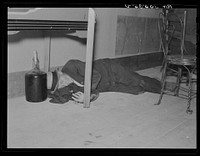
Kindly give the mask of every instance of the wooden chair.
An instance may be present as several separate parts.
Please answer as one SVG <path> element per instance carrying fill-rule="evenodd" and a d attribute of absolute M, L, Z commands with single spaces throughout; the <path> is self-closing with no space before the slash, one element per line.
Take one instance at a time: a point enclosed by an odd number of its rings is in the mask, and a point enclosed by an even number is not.
<path fill-rule="evenodd" d="M 162 72 L 161 83 L 162 83 L 162 87 L 160 96 L 158 102 L 154 105 L 159 105 L 161 102 L 163 95 L 164 94 L 168 94 L 176 96 L 187 99 L 188 100 L 188 104 L 186 112 L 190 114 L 193 112 L 190 108 L 192 98 L 196 97 L 196 93 L 192 90 L 192 83 L 196 81 L 196 79 L 192 79 L 192 74 L 196 74 L 196 56 L 194 55 L 189 55 L 186 50 L 184 44 L 185 37 L 186 19 L 186 11 L 184 11 L 183 17 L 183 21 L 177 14 L 173 13 L 160 13 L 159 18 L 158 24 L 158 28 L 160 35 L 161 43 L 161 47 L 164 54 L 163 63 L 161 68 Z M 171 51 L 170 48 L 170 44 L 173 38 L 176 34 L 176 27 L 178 23 L 181 32 L 179 38 L 180 36 L 180 53 Z M 167 76 L 170 76 L 170 74 L 173 74 L 173 76 L 176 76 L 176 85 L 174 89 L 174 90 L 169 91 L 166 87 L 166 82 Z M 188 85 L 187 89 L 182 87 L 179 85 L 184 82 L 185 79 Z M 187 95 L 183 95 L 179 94 L 179 90 L 183 90 L 183 91 L 187 92 Z M 172 16 L 178 20 L 170 22 L 169 19 Z M 174 22 L 175 24 L 172 23 Z"/>

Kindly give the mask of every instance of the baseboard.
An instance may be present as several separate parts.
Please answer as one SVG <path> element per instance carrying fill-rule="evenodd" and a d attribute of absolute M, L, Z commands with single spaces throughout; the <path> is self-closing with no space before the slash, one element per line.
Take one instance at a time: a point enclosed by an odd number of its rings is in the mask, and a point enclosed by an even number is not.
<path fill-rule="evenodd" d="M 136 71 L 145 69 L 154 67 L 159 66 L 162 64 L 163 58 L 163 53 L 161 52 L 155 52 L 153 53 L 148 53 L 139 55 L 135 55 L 124 57 L 120 57 L 113 59 L 115 60 L 125 67 L 129 68 L 127 69 L 132 69 L 132 71 Z"/>

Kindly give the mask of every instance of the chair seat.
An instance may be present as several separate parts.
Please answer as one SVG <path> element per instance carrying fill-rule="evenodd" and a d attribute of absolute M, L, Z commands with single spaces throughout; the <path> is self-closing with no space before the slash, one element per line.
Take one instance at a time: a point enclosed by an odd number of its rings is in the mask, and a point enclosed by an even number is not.
<path fill-rule="evenodd" d="M 182 55 L 184 56 L 180 55 L 168 55 L 167 54 L 166 59 L 168 62 L 169 63 L 177 65 L 186 65 L 190 66 L 192 65 L 196 65 L 196 56 L 192 55 Z"/>

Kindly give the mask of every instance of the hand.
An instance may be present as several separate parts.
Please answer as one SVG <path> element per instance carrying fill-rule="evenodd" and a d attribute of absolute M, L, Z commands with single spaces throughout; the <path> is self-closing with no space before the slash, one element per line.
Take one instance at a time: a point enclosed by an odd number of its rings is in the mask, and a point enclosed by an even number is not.
<path fill-rule="evenodd" d="M 77 93 L 71 94 L 73 95 L 72 98 L 75 102 L 82 103 L 84 102 L 84 93 L 80 92 L 75 92 Z"/>

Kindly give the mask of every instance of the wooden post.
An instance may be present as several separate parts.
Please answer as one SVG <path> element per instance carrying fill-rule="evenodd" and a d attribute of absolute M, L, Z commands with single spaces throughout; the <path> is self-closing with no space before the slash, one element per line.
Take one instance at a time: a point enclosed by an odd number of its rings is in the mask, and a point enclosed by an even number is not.
<path fill-rule="evenodd" d="M 89 8 L 88 15 L 88 19 L 87 36 L 87 40 L 86 57 L 85 74 L 84 91 L 84 97 L 85 95 L 83 107 L 85 108 L 89 108 L 90 106 L 90 102 L 91 86 L 91 82 L 92 68 L 93 52 L 93 45 L 94 35 L 95 19 L 95 13 L 93 9 L 91 8 Z"/>
<path fill-rule="evenodd" d="M 44 72 L 46 72 L 46 73 L 50 71 L 50 58 L 51 44 L 51 32 L 45 31 L 44 32 L 44 41 L 45 39 L 44 43 L 45 42 L 44 46 L 45 44 L 44 59 Z"/>

